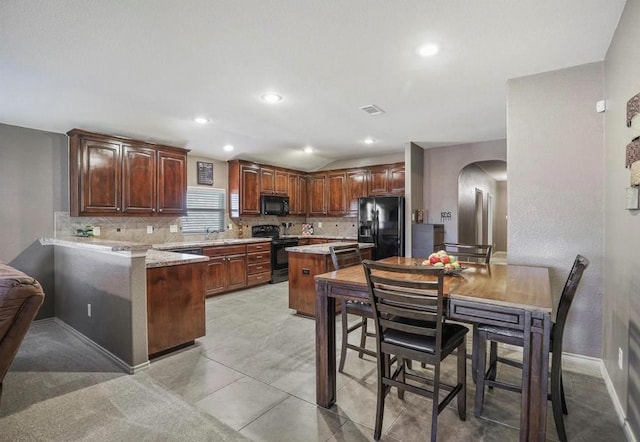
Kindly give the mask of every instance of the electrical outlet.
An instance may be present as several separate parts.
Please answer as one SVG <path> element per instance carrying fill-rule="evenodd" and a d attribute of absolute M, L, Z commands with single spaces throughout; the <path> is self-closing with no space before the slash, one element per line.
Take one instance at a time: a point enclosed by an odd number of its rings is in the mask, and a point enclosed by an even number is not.
<path fill-rule="evenodd" d="M 100 227 L 98 227 L 94 226 L 93 229 L 93 235 L 96 236 L 100 236 L 101 232 Z"/>
<path fill-rule="evenodd" d="M 318 228 L 322 228 L 322 222 L 318 222 Z"/>
<path fill-rule="evenodd" d="M 154 231 L 154 227 L 152 226 L 147 226 L 147 234 L 152 234 Z"/>
<path fill-rule="evenodd" d="M 178 231 L 178 226 L 176 225 L 170 225 L 170 233 L 177 233 Z"/>
<path fill-rule="evenodd" d="M 620 347 L 618 350 L 618 365 L 620 370 L 623 370 L 623 351 Z"/>
<path fill-rule="evenodd" d="M 87 313 L 88 317 L 91 317 L 92 316 L 91 305 L 92 304 L 87 304 Z"/>
<path fill-rule="evenodd" d="M 231 224 L 228 225 L 228 230 L 233 230 L 233 225 Z"/>

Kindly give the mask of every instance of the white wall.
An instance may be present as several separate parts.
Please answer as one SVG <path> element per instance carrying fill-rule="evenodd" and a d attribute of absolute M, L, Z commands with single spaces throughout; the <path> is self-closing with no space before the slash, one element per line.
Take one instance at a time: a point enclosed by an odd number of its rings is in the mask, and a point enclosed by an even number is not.
<path fill-rule="evenodd" d="M 489 160 L 507 160 L 506 140 L 497 140 L 428 149 L 424 158 L 425 196 L 424 194 L 425 208 L 428 208 L 428 223 L 445 224 L 445 241 L 456 242 L 458 237 L 458 175 L 464 167 L 475 162 Z M 448 221 L 441 221 L 440 212 L 452 212 L 452 218 Z"/>
<path fill-rule="evenodd" d="M 604 182 L 603 115 L 595 112 L 595 103 L 603 98 L 603 63 L 599 62 L 551 72 L 510 80 L 507 87 L 508 193 L 508 263 L 545 266 L 551 268 L 552 292 L 557 302 L 576 254 L 584 254 L 592 263 L 586 272 L 573 304 L 565 331 L 564 351 L 595 357 L 601 357 L 602 317 L 602 276 L 604 219 L 603 208 L 603 194 Z"/>
<path fill-rule="evenodd" d="M 625 148 L 632 138 L 640 134 L 625 125 L 627 100 L 640 92 L 640 27 L 640 0 L 628 0 L 611 44 L 605 59 L 605 85 L 607 109 L 605 115 L 606 130 L 605 147 L 605 207 L 604 320 L 604 336 L 603 357 L 606 368 L 621 403 L 626 410 L 629 424 L 636 436 L 640 435 L 640 273 L 640 212 L 624 210 L 625 204 L 624 193 L 630 182 L 629 170 L 624 168 Z M 623 370 L 618 368 L 618 348 L 623 351 Z"/>

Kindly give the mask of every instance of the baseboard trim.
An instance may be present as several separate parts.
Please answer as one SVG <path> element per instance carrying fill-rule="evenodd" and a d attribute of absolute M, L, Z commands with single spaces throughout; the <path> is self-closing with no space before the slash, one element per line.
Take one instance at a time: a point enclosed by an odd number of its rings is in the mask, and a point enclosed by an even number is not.
<path fill-rule="evenodd" d="M 607 369 L 603 361 L 601 359 L 600 370 L 611 399 L 614 405 L 614 408 L 621 424 L 626 437 L 629 442 L 638 442 L 638 440 L 635 436 L 630 426 L 623 408 L 620 402 Z"/>
<path fill-rule="evenodd" d="M 53 318 L 53 321 L 85 343 L 103 354 L 119 366 L 126 372 L 129 374 L 133 374 L 149 368 L 149 361 L 133 366 L 130 365 L 124 361 L 77 330 L 58 318 Z M 48 321 L 48 319 L 42 321 Z"/>

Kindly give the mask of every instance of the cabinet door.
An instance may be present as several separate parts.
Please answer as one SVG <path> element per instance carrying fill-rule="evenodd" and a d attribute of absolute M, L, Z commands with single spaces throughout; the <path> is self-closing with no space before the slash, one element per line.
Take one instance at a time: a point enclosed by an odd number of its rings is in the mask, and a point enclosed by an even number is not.
<path fill-rule="evenodd" d="M 227 286 L 226 277 L 226 271 L 227 267 L 226 262 L 226 257 L 222 256 L 212 257 L 211 256 L 208 262 L 205 280 L 205 292 L 207 296 L 210 296 L 224 292 Z"/>
<path fill-rule="evenodd" d="M 358 198 L 368 196 L 367 181 L 367 169 L 355 169 L 347 171 L 346 176 L 346 189 L 345 193 L 347 214 L 354 216 L 357 216 L 359 211 Z"/>
<path fill-rule="evenodd" d="M 289 188 L 288 173 L 283 170 L 275 169 L 274 186 L 274 193 L 282 195 L 289 195 Z"/>
<path fill-rule="evenodd" d="M 260 215 L 260 169 L 256 166 L 248 164 L 240 164 L 240 215 Z"/>
<path fill-rule="evenodd" d="M 327 208 L 328 215 L 333 216 L 341 216 L 347 213 L 345 192 L 346 188 L 346 172 L 342 171 L 340 172 L 332 172 L 328 174 L 327 179 L 328 184 L 327 199 L 328 203 Z"/>
<path fill-rule="evenodd" d="M 261 166 L 260 171 L 260 194 L 271 194 L 275 193 L 275 169 L 270 167 Z"/>
<path fill-rule="evenodd" d="M 389 176 L 389 170 L 387 165 L 383 165 L 381 166 L 374 166 L 369 168 L 369 195 L 383 195 L 388 194 Z"/>
<path fill-rule="evenodd" d="M 227 273 L 228 279 L 227 290 L 233 290 L 246 287 L 247 258 L 245 253 L 241 255 L 231 255 L 226 257 Z"/>
<path fill-rule="evenodd" d="M 300 209 L 300 205 L 299 184 L 299 175 L 290 173 L 287 178 L 288 180 L 288 188 L 289 204 L 290 214 L 294 215 L 299 213 Z"/>
<path fill-rule="evenodd" d="M 135 213 L 152 215 L 156 210 L 156 150 L 148 148 L 129 145 L 123 145 L 123 199 L 122 212 L 131 214 Z"/>
<path fill-rule="evenodd" d="M 80 170 L 81 187 L 80 214 L 92 214 L 99 215 L 120 213 L 122 192 L 121 185 L 121 147 L 120 143 L 83 138 L 81 143 L 80 158 L 81 165 Z"/>
<path fill-rule="evenodd" d="M 326 204 L 326 175 L 311 175 L 309 179 L 309 201 L 308 214 L 312 216 L 315 215 L 326 215 L 327 211 Z"/>
<path fill-rule="evenodd" d="M 404 195 L 405 191 L 405 168 L 404 163 L 402 164 L 390 165 L 388 174 L 389 178 L 389 193 L 401 195 Z"/>
<path fill-rule="evenodd" d="M 308 213 L 310 196 L 308 191 L 309 187 L 308 183 L 309 183 L 307 176 L 300 175 L 298 183 L 299 189 L 298 193 L 299 197 L 298 205 L 299 203 L 299 209 L 298 214 L 306 216 Z"/>
<path fill-rule="evenodd" d="M 187 158 L 186 153 L 158 150 L 158 176 L 157 180 L 158 186 L 158 206 L 157 213 L 163 215 L 182 215 L 186 214 L 187 166 L 186 168 Z"/>

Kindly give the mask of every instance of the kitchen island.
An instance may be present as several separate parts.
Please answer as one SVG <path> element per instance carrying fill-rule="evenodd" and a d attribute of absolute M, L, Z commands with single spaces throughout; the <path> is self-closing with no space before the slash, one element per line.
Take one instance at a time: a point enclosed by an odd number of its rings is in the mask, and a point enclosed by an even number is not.
<path fill-rule="evenodd" d="M 315 317 L 316 291 L 314 276 L 335 270 L 330 255 L 329 247 L 356 243 L 356 241 L 338 241 L 332 242 L 291 247 L 287 248 L 289 264 L 289 308 L 296 310 L 297 314 L 311 317 Z M 371 259 L 374 245 L 369 243 L 359 243 L 362 259 Z"/>

